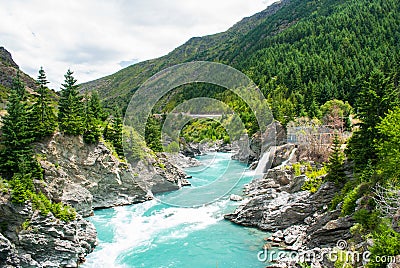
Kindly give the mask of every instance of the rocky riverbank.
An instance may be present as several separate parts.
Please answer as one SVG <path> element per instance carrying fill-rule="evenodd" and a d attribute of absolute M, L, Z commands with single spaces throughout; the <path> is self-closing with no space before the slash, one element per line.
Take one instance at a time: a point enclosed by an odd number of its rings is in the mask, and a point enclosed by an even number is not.
<path fill-rule="evenodd" d="M 225 219 L 241 225 L 255 227 L 273 234 L 266 241 L 265 248 L 277 248 L 297 252 L 313 251 L 320 253 L 324 250 L 335 247 L 338 241 L 351 238 L 350 228 L 354 223 L 350 217 L 339 218 L 340 210 L 329 210 L 328 208 L 334 195 L 339 189 L 331 182 L 323 183 L 316 193 L 302 190 L 303 183 L 308 179 L 305 175 L 295 176 L 293 166 L 287 166 L 279 166 L 270 170 L 259 178 L 255 179 L 245 187 L 245 194 L 248 198 L 246 202 L 237 208 L 234 213 L 225 215 Z M 295 267 L 292 260 L 286 258 L 269 267 Z M 312 267 L 334 267 L 327 259 L 315 260 Z"/>

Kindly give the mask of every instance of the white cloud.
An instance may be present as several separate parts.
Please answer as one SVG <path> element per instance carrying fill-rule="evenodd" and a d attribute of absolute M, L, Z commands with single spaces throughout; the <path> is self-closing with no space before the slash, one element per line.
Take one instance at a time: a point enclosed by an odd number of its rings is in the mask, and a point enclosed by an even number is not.
<path fill-rule="evenodd" d="M 131 63 L 162 56 L 187 41 L 190 37 L 207 35 L 227 30 L 231 26 L 245 16 L 249 16 L 266 8 L 274 0 L 201 0 L 94 0 L 72 1 L 48 0 L 0 0 L 0 17 L 3 21 L 0 25 L 0 44 L 11 52 L 15 60 L 23 70 L 35 78 L 39 67 L 43 66 L 51 83 L 52 88 L 59 89 L 63 76 L 68 68 L 74 71 L 79 83 L 95 79 L 115 72 Z"/>

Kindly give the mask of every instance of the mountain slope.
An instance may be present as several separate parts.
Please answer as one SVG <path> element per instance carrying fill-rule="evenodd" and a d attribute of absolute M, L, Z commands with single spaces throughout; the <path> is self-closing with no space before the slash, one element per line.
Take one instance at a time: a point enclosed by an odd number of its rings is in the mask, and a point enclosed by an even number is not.
<path fill-rule="evenodd" d="M 31 77 L 19 69 L 19 66 L 15 62 L 12 57 L 11 53 L 4 48 L 5 47 L 0 47 L 0 109 L 4 109 L 6 105 L 7 100 L 10 89 L 12 87 L 13 79 L 19 74 L 20 78 L 25 84 L 27 91 L 32 94 L 36 91 L 37 87 L 36 81 Z M 48 90 L 52 100 L 56 101 L 58 97 L 54 90 Z"/>
<path fill-rule="evenodd" d="M 9 94 L 9 89 L 12 85 L 12 79 L 19 73 L 22 81 L 25 83 L 29 90 L 33 90 L 37 87 L 34 79 L 31 78 L 31 77 L 19 70 L 19 66 L 14 62 L 10 53 L 4 47 L 0 47 L 0 105 L 4 107 L 7 97 L 8 92 Z"/>
<path fill-rule="evenodd" d="M 398 69 L 400 50 L 400 29 L 396 26 L 400 25 L 400 2 L 392 0 L 342 0 L 338 1 L 328 0 L 293 0 L 282 1 L 251 17 L 243 20 L 224 33 L 198 38 L 193 38 L 164 57 L 136 64 L 109 76 L 82 85 L 82 90 L 97 90 L 108 105 L 126 106 L 135 90 L 150 76 L 164 68 L 179 63 L 196 60 L 216 61 L 230 65 L 242 71 L 255 81 L 272 104 L 274 113 L 278 120 L 290 119 L 296 116 L 307 115 L 311 117 L 318 117 L 318 107 L 328 100 L 335 98 L 347 100 L 354 106 L 360 86 L 374 69 L 380 69 L 385 72 L 393 72 Z M 283 107 L 279 107 L 282 103 L 288 103 Z"/>

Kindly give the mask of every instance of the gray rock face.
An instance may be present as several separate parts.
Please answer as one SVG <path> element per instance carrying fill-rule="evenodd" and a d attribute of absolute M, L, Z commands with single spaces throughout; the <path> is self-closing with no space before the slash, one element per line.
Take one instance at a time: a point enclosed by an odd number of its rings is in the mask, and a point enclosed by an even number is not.
<path fill-rule="evenodd" d="M 14 250 L 14 248 L 11 242 L 0 233 L 0 260 L 5 260 Z"/>
<path fill-rule="evenodd" d="M 9 51 L 7 51 L 4 47 L 0 47 L 0 85 L 2 85 L 8 88 L 12 88 L 13 79 L 17 74 L 19 71 L 20 79 L 26 84 L 28 92 L 32 92 L 32 90 L 37 88 L 36 81 L 26 74 L 20 70 L 18 66 L 12 58 L 12 57 Z"/>
<path fill-rule="evenodd" d="M 262 154 L 266 152 L 261 150 L 269 148 L 272 146 L 280 146 L 284 144 L 286 140 L 286 134 L 285 130 L 282 126 L 278 121 L 275 121 L 269 125 L 263 135 L 259 132 L 256 133 L 250 138 L 249 145 L 247 141 L 249 137 L 245 136 L 238 141 L 238 148 L 235 153 L 231 158 L 242 162 L 251 163 L 258 160 L 262 155 Z"/>
<path fill-rule="evenodd" d="M 201 150 L 200 152 L 198 144 L 191 143 L 187 143 L 183 138 L 181 141 L 181 151 L 184 156 L 190 157 L 192 158 L 198 155 L 201 155 Z"/>
<path fill-rule="evenodd" d="M 326 213 L 314 220 L 316 221 L 311 225 L 308 231 L 310 237 L 309 241 L 307 245 L 309 248 L 326 246 L 324 247 L 334 247 L 339 240 L 345 240 L 351 238 L 350 227 L 354 225 L 355 221 L 349 216 L 339 218 L 340 212 L 339 210 Z"/>
<path fill-rule="evenodd" d="M 56 219 L 50 212 L 46 217 L 42 216 L 37 212 L 33 212 L 30 203 L 23 205 L 16 206 L 4 201 L 4 198 L 0 203 L 0 223 L 5 226 L 0 234 L 0 267 L 78 267 L 78 264 L 83 261 L 86 255 L 93 251 L 96 244 L 96 231 L 93 225 L 78 215 L 76 220 L 66 223 Z"/>
<path fill-rule="evenodd" d="M 198 160 L 192 157 L 188 157 L 184 155 L 181 153 L 175 153 L 177 154 L 171 153 L 163 153 L 165 156 L 169 161 L 171 163 L 176 166 L 180 168 L 184 168 L 200 166 L 201 164 Z"/>
<path fill-rule="evenodd" d="M 292 152 L 295 148 L 295 145 L 293 144 L 283 144 L 285 145 L 277 146 L 276 148 L 273 162 L 272 163 L 272 167 L 276 167 L 280 165 L 286 161 L 287 160 L 288 160 Z"/>
<path fill-rule="evenodd" d="M 322 185 L 320 189 L 316 193 L 311 195 L 308 191 L 303 191 L 291 194 L 285 191 L 274 193 L 264 193 L 256 196 L 249 200 L 249 202 L 240 207 L 232 214 L 225 215 L 225 218 L 242 225 L 249 226 L 253 226 L 266 231 L 275 231 L 279 229 L 284 229 L 297 224 L 304 224 L 304 220 L 316 211 L 321 210 L 323 205 L 329 202 L 333 197 L 337 189 L 333 184 L 328 182 Z"/>
<path fill-rule="evenodd" d="M 234 160 L 238 160 L 238 161 L 246 163 L 250 163 L 256 160 L 259 155 L 259 149 L 257 149 L 258 143 L 254 142 L 255 147 L 251 148 L 250 146 L 254 143 L 252 141 L 248 142 L 248 138 L 247 134 L 241 137 L 238 141 L 234 141 L 237 148 L 237 151 L 233 154 L 231 158 Z M 255 140 L 254 136 L 252 140 Z"/>
<path fill-rule="evenodd" d="M 18 65 L 16 64 L 12 58 L 11 53 L 4 48 L 5 47 L 0 47 L 0 62 L 8 66 L 15 67 L 13 68 L 19 69 Z"/>
<path fill-rule="evenodd" d="M 46 141 L 37 145 L 37 151 L 46 157 L 40 162 L 45 171 L 45 184 L 37 181 L 36 186 L 53 200 L 62 201 L 71 205 L 83 216 L 89 216 L 94 208 L 101 208 L 124 205 L 142 202 L 148 199 L 148 191 L 156 193 L 175 190 L 179 189 L 179 181 L 187 176 L 181 170 L 173 165 L 162 155 L 158 161 L 150 158 L 139 161 L 132 166 L 117 159 L 105 145 L 101 142 L 96 145 L 85 145 L 81 137 L 65 136 L 58 133 Z"/>
<path fill-rule="evenodd" d="M 90 145 L 84 144 L 81 137 L 65 136 L 57 132 L 53 137 L 42 143 L 38 144 L 37 148 L 38 152 L 45 155 L 45 159 L 40 162 L 45 171 L 45 184 L 41 188 L 51 199 L 62 201 L 71 205 L 83 216 L 89 216 L 92 212 L 92 208 L 99 208 L 130 204 L 137 202 L 141 202 L 145 200 L 146 193 L 139 185 L 132 174 L 129 165 L 118 160 L 104 144 Z"/>
<path fill-rule="evenodd" d="M 232 201 L 239 202 L 237 201 L 242 201 L 243 199 L 241 196 L 233 194 L 230 195 L 230 200 Z"/>

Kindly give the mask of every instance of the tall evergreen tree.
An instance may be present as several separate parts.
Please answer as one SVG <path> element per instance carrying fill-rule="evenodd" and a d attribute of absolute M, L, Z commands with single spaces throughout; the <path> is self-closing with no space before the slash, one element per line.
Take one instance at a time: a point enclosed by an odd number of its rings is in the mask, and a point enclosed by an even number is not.
<path fill-rule="evenodd" d="M 16 76 L 13 80 L 12 85 L 12 89 L 15 90 L 18 97 L 20 101 L 25 102 L 27 99 L 27 93 L 25 89 L 25 84 L 21 79 L 20 75 L 20 71 L 18 71 Z"/>
<path fill-rule="evenodd" d="M 88 105 L 96 118 L 102 121 L 104 121 L 107 119 L 107 115 L 106 114 L 103 110 L 102 104 L 101 103 L 100 98 L 97 91 L 93 91 L 90 96 Z"/>
<path fill-rule="evenodd" d="M 57 122 L 54 108 L 51 104 L 50 96 L 49 95 L 47 85 L 48 83 L 45 72 L 41 66 L 39 71 L 39 75 L 37 80 L 38 88 L 37 93 L 39 94 L 33 106 L 32 113 L 32 124 L 34 125 L 36 138 L 41 138 L 50 135 L 56 130 Z"/>
<path fill-rule="evenodd" d="M 20 79 L 19 75 L 13 80 L 13 85 L 8 100 L 7 109 L 7 115 L 3 116 L 2 137 L 1 143 L 3 147 L 0 158 L 1 168 L 3 175 L 9 177 L 18 170 L 18 167 L 21 157 L 31 153 L 30 145 L 34 140 L 28 111 L 29 109 L 26 99 L 25 85 Z"/>
<path fill-rule="evenodd" d="M 100 102 L 94 101 L 93 100 L 93 95 L 89 97 L 86 93 L 85 100 L 85 129 L 83 134 L 83 138 L 86 143 L 95 143 L 99 141 L 101 135 L 100 126 L 101 123 L 98 117 L 99 117 L 99 110 L 101 109 L 100 104 Z"/>
<path fill-rule="evenodd" d="M 60 130 L 66 134 L 73 135 L 80 135 L 84 133 L 84 126 L 85 128 L 83 112 L 84 114 L 84 109 L 81 96 L 79 94 L 78 89 L 78 85 L 76 85 L 77 80 L 73 76 L 73 71 L 68 70 L 65 76 L 65 81 L 61 90 L 61 96 L 59 102 L 59 109 L 58 118 L 59 126 Z"/>
<path fill-rule="evenodd" d="M 120 112 L 118 111 L 116 116 L 114 117 L 113 124 L 113 144 L 114 148 L 119 156 L 123 158 L 124 156 L 123 146 L 122 139 L 122 133 L 123 127 L 122 118 Z"/>
<path fill-rule="evenodd" d="M 106 140 L 110 141 L 114 148 L 114 149 L 118 155 L 122 158 L 124 157 L 123 143 L 122 139 L 122 135 L 123 125 L 121 116 L 119 111 L 117 111 L 115 116 L 112 119 L 112 121 L 107 123 L 106 127 L 104 129 L 103 135 Z"/>
<path fill-rule="evenodd" d="M 345 179 L 345 174 L 343 168 L 344 155 L 341 149 L 341 144 L 338 135 L 336 134 L 333 141 L 332 150 L 327 167 L 328 167 L 329 175 L 328 173 L 327 179 L 336 183 L 343 183 Z"/>
<path fill-rule="evenodd" d="M 364 84 L 359 95 L 357 102 L 358 111 L 357 116 L 360 120 L 359 126 L 359 130 L 354 133 L 349 143 L 349 155 L 355 162 L 357 168 L 361 169 L 365 167 L 370 159 L 374 165 L 376 163 L 377 155 L 376 148 L 370 145 L 380 138 L 380 134 L 376 127 L 388 111 L 399 104 L 399 93 L 392 78 L 387 76 L 381 70 L 375 70 Z"/>
<path fill-rule="evenodd" d="M 147 146 L 155 152 L 162 152 L 163 148 L 161 142 L 161 135 L 160 124 L 157 120 L 157 119 L 153 117 L 149 117 L 147 121 L 145 132 L 145 139 Z"/>

